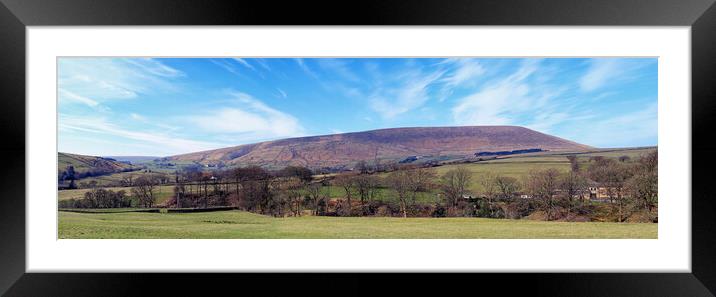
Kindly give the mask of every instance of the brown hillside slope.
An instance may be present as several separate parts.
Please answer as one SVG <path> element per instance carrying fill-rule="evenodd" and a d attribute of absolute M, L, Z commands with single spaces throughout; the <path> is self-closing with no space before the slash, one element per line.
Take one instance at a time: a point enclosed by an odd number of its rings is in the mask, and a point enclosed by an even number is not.
<path fill-rule="evenodd" d="M 73 154 L 58 152 L 58 170 L 65 170 L 68 166 L 72 165 L 76 173 L 79 174 L 89 172 L 105 174 L 108 173 L 119 172 L 130 169 L 131 165 L 108 159 L 99 157 Z"/>
<path fill-rule="evenodd" d="M 345 165 L 362 160 L 401 158 L 414 155 L 421 156 L 470 156 L 479 151 L 496 151 L 537 148 L 553 151 L 571 151 L 589 149 L 591 147 L 521 127 L 513 126 L 465 126 L 463 127 L 426 127 L 386 129 L 349 133 L 284 139 L 173 156 L 168 158 L 177 161 L 195 161 L 205 164 L 223 162 L 228 165 L 250 165 L 273 166 L 299 165 L 312 167 Z"/>

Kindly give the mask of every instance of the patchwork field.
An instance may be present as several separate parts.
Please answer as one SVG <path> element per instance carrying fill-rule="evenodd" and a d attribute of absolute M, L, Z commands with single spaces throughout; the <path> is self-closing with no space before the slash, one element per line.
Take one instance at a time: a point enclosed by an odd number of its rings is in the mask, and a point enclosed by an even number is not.
<path fill-rule="evenodd" d="M 488 174 L 514 177 L 520 180 L 532 170 L 539 169 L 553 168 L 563 171 L 568 171 L 571 166 L 566 156 L 572 153 L 561 153 L 547 152 L 512 156 L 504 158 L 476 163 L 447 165 L 435 167 L 438 177 L 457 167 L 465 167 L 471 172 L 473 177 L 470 183 L 469 190 L 476 193 L 484 191 L 481 182 L 482 178 Z M 596 151 L 577 155 L 579 163 L 586 169 L 589 164 L 589 157 L 600 156 L 616 158 L 622 156 L 626 156 L 635 159 L 644 154 L 651 152 L 655 148 L 639 148 L 637 149 L 625 149 Z M 118 173 L 105 176 L 83 179 L 83 181 L 96 180 L 101 185 L 107 182 L 118 182 L 124 175 L 132 174 L 138 177 L 141 173 Z M 61 190 L 57 197 L 61 200 L 82 198 L 89 189 Z M 161 204 L 173 195 L 173 186 L 158 186 L 157 203 Z M 378 199 L 392 202 L 396 196 L 392 189 L 383 188 L 379 190 Z M 416 198 L 416 202 L 435 202 L 437 189 L 427 193 L 420 193 Z M 345 191 L 339 187 L 330 186 L 328 190 L 329 196 L 335 199 L 345 197 Z M 131 187 L 108 187 L 112 191 L 124 190 L 131 196 Z M 380 177 L 386 177 L 388 173 L 381 173 Z"/>
<path fill-rule="evenodd" d="M 91 189 L 74 189 L 72 190 L 64 190 L 58 191 L 58 200 L 80 199 L 84 197 L 85 193 L 91 191 Z M 160 204 L 164 202 L 168 199 L 173 195 L 173 185 L 164 185 L 156 187 L 156 192 L 157 198 L 156 203 Z M 107 190 L 116 191 L 124 190 L 128 196 L 131 196 L 131 187 L 108 187 Z"/>
<path fill-rule="evenodd" d="M 410 218 L 372 217 L 318 217 L 310 216 L 277 218 L 240 211 L 222 211 L 198 213 L 146 213 L 134 212 L 130 209 L 100 210 L 96 213 L 59 212 L 59 238 L 657 238 L 657 224 L 610 223 L 592 222 L 547 222 L 523 219 L 517 220 L 474 218 Z M 466 167 L 472 174 L 469 190 L 475 193 L 482 192 L 481 180 L 488 174 L 508 176 L 520 179 L 535 169 L 555 168 L 561 171 L 568 171 L 571 165 L 565 155 L 556 153 L 543 153 L 514 156 L 475 163 L 446 165 L 434 168 L 438 176 L 457 167 Z M 655 148 L 591 152 L 577 155 L 579 163 L 586 169 L 592 156 L 618 157 L 627 156 L 634 160 Z M 82 198 L 88 189 L 58 191 L 58 200 Z M 173 186 L 158 186 L 157 203 L 161 204 L 173 195 Z M 394 201 L 396 195 L 392 189 L 380 188 L 377 200 Z M 334 199 L 345 199 L 345 190 L 336 186 L 328 186 L 328 194 Z M 436 189 L 431 192 L 419 193 L 416 202 L 436 202 Z M 131 195 L 131 187 L 115 187 L 107 189 L 115 191 L 124 190 Z M 386 177 L 388 173 L 381 173 L 380 177 Z"/>
<path fill-rule="evenodd" d="M 121 213 L 77 213 L 61 211 L 59 215 L 59 238 L 225 238 L 293 238 L 316 239 L 383 238 L 405 239 L 412 238 L 444 238 L 477 238 L 488 239 L 509 238 L 513 239 L 582 238 L 657 238 L 657 224 L 597 223 L 546 222 L 540 221 L 473 218 L 406 218 L 366 217 L 316 217 L 312 216 L 276 218 L 239 211 L 222 211 L 202 213 L 180 213 L 174 214 L 125 212 Z"/>

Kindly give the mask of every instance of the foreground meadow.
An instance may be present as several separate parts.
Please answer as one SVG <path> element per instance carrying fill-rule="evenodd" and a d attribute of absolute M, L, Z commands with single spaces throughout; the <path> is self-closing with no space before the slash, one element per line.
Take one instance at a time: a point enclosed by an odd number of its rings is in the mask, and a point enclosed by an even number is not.
<path fill-rule="evenodd" d="M 320 217 L 312 216 L 276 218 L 240 211 L 225 211 L 198 213 L 140 213 L 134 212 L 112 213 L 79 213 L 60 211 L 59 216 L 59 238 L 161 238 L 165 239 L 180 238 L 192 239 L 199 238 L 296 238 L 319 239 L 381 238 L 404 239 L 447 239 L 456 238 L 495 239 L 600 238 L 646 238 L 657 239 L 657 224 L 561 222 L 474 218 L 401 218 L 379 217 Z"/>

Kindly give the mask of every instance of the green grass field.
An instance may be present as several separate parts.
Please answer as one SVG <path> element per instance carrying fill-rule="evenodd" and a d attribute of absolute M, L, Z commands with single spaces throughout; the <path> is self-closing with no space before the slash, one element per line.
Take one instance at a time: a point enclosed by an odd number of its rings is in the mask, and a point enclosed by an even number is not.
<path fill-rule="evenodd" d="M 299 238 L 322 239 L 379 238 L 406 239 L 411 238 L 461 238 L 465 239 L 472 238 L 492 239 L 505 238 L 517 239 L 578 238 L 657 238 L 657 224 L 598 223 L 544 222 L 540 221 L 473 218 L 406 218 L 366 217 L 315 217 L 311 216 L 282 218 L 276 218 L 239 211 L 224 211 L 200 213 L 163 214 L 159 213 L 76 213 L 59 211 L 59 238 L 192 238 Z"/>

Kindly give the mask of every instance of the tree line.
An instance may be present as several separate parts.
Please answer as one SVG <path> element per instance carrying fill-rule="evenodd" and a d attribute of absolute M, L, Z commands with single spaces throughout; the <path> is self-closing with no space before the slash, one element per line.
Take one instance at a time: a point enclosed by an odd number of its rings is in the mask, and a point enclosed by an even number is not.
<path fill-rule="evenodd" d="M 187 170 L 174 172 L 173 180 L 173 196 L 162 206 L 182 208 L 201 208 L 221 206 L 231 206 L 251 212 L 279 217 L 304 215 L 341 216 L 457 217 L 519 218 L 528 217 L 533 219 L 579 221 L 602 220 L 623 222 L 638 217 L 640 221 L 656 221 L 658 186 L 657 170 L 658 156 L 655 151 L 633 161 L 626 157 L 615 158 L 593 157 L 583 166 L 575 156 L 567 156 L 571 166 L 567 171 L 551 168 L 533 169 L 520 179 L 497 174 L 474 175 L 467 167 L 459 166 L 438 175 L 435 167 L 405 164 L 382 170 L 383 174 L 378 174 L 363 162 L 359 162 L 354 171 L 317 177 L 311 169 L 298 166 L 290 166 L 274 172 L 258 166 L 211 171 Z M 166 182 L 167 176 L 142 175 L 132 181 L 131 194 L 137 207 L 156 207 L 157 186 Z M 87 196 L 81 205 L 125 205 L 121 203 L 99 203 L 97 198 Z M 331 189 L 340 191 L 339 199 L 331 199 Z M 594 203 L 595 198 L 606 197 L 602 203 Z M 475 184 L 481 185 L 479 193 L 471 187 Z"/>

